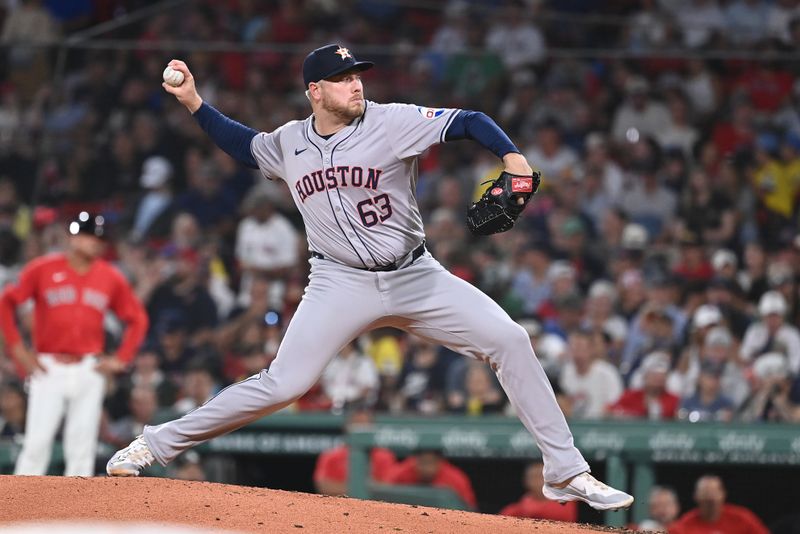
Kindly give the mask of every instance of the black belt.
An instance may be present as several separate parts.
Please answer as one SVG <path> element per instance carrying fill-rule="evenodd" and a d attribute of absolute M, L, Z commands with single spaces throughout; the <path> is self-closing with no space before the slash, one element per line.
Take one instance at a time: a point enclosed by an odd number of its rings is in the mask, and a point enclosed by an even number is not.
<path fill-rule="evenodd" d="M 420 245 L 411 252 L 411 261 L 404 265 L 398 265 L 396 261 L 386 265 L 371 267 L 353 267 L 362 270 L 374 272 L 394 271 L 404 267 L 410 266 L 412 264 L 426 252 L 425 244 L 424 240 Z M 324 255 L 312 250 L 310 253 L 312 257 L 325 260 L 328 259 Z"/>

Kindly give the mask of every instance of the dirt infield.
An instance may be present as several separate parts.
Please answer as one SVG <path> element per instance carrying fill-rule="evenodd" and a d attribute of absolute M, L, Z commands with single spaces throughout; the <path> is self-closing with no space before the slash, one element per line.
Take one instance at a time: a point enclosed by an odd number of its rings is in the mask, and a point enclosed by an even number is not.
<path fill-rule="evenodd" d="M 605 531 L 568 524 L 516 519 L 491 515 L 332 497 L 259 488 L 152 478 L 131 479 L 0 476 L 0 494 L 3 502 L 0 508 L 0 531 L 11 522 L 64 520 L 138 522 L 190 525 L 196 528 L 243 532 L 298 533 L 421 533 L 486 534 L 491 533 L 582 534 Z"/>

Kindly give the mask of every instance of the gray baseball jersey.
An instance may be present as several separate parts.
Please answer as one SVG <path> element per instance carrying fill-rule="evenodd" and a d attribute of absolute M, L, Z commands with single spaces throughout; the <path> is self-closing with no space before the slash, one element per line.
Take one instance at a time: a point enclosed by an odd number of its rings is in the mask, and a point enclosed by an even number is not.
<path fill-rule="evenodd" d="M 404 104 L 377 104 L 367 100 L 364 114 L 348 126 L 326 139 L 316 134 L 311 117 L 289 123 L 271 133 L 261 133 L 252 140 L 251 150 L 263 174 L 269 178 L 281 178 L 287 182 L 304 221 L 310 249 L 342 264 L 363 268 L 389 264 L 398 260 L 421 243 L 424 238 L 423 227 L 415 195 L 418 156 L 432 145 L 442 142 L 447 128 L 458 110 L 452 109 L 433 109 Z"/>
<path fill-rule="evenodd" d="M 561 481 L 588 470 L 588 465 L 574 445 L 572 436 L 525 330 L 513 321 L 499 305 L 470 284 L 452 275 L 428 253 L 418 254 L 424 235 L 415 195 L 418 156 L 430 146 L 443 141 L 448 127 L 459 111 L 451 109 L 432 109 L 402 104 L 383 105 L 367 102 L 364 115 L 326 140 L 315 133 L 311 118 L 289 123 L 271 133 L 261 133 L 252 140 L 251 150 L 265 177 L 285 179 L 303 216 L 312 253 L 309 283 L 270 368 L 229 387 L 196 410 L 175 421 L 144 428 L 144 438 L 155 458 L 164 465 L 185 449 L 232 430 L 288 405 L 312 387 L 335 354 L 358 335 L 378 326 L 393 326 L 491 365 L 525 427 L 533 434 L 542 452 L 547 482 Z M 366 269 L 395 263 L 395 269 L 373 272 Z"/>

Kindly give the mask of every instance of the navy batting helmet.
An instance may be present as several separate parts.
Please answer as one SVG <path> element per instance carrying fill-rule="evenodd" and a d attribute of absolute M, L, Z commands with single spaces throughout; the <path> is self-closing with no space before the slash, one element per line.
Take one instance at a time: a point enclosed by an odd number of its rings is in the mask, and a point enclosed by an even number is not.
<path fill-rule="evenodd" d="M 68 230 L 70 235 L 86 234 L 101 238 L 106 237 L 107 230 L 105 226 L 105 220 L 103 216 L 99 215 L 92 215 L 86 211 L 82 211 L 68 224 Z"/>

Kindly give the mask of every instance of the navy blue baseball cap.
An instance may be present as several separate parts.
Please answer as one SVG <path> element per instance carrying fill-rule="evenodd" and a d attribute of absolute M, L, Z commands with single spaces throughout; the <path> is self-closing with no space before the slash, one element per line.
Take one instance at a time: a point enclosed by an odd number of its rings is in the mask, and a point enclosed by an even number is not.
<path fill-rule="evenodd" d="M 331 44 L 316 49 L 309 53 L 306 57 L 303 63 L 303 75 L 305 86 L 312 82 L 316 82 L 342 73 L 349 70 L 365 71 L 373 67 L 374 63 L 367 61 L 357 61 L 353 55 L 348 49 L 337 44 Z"/>

